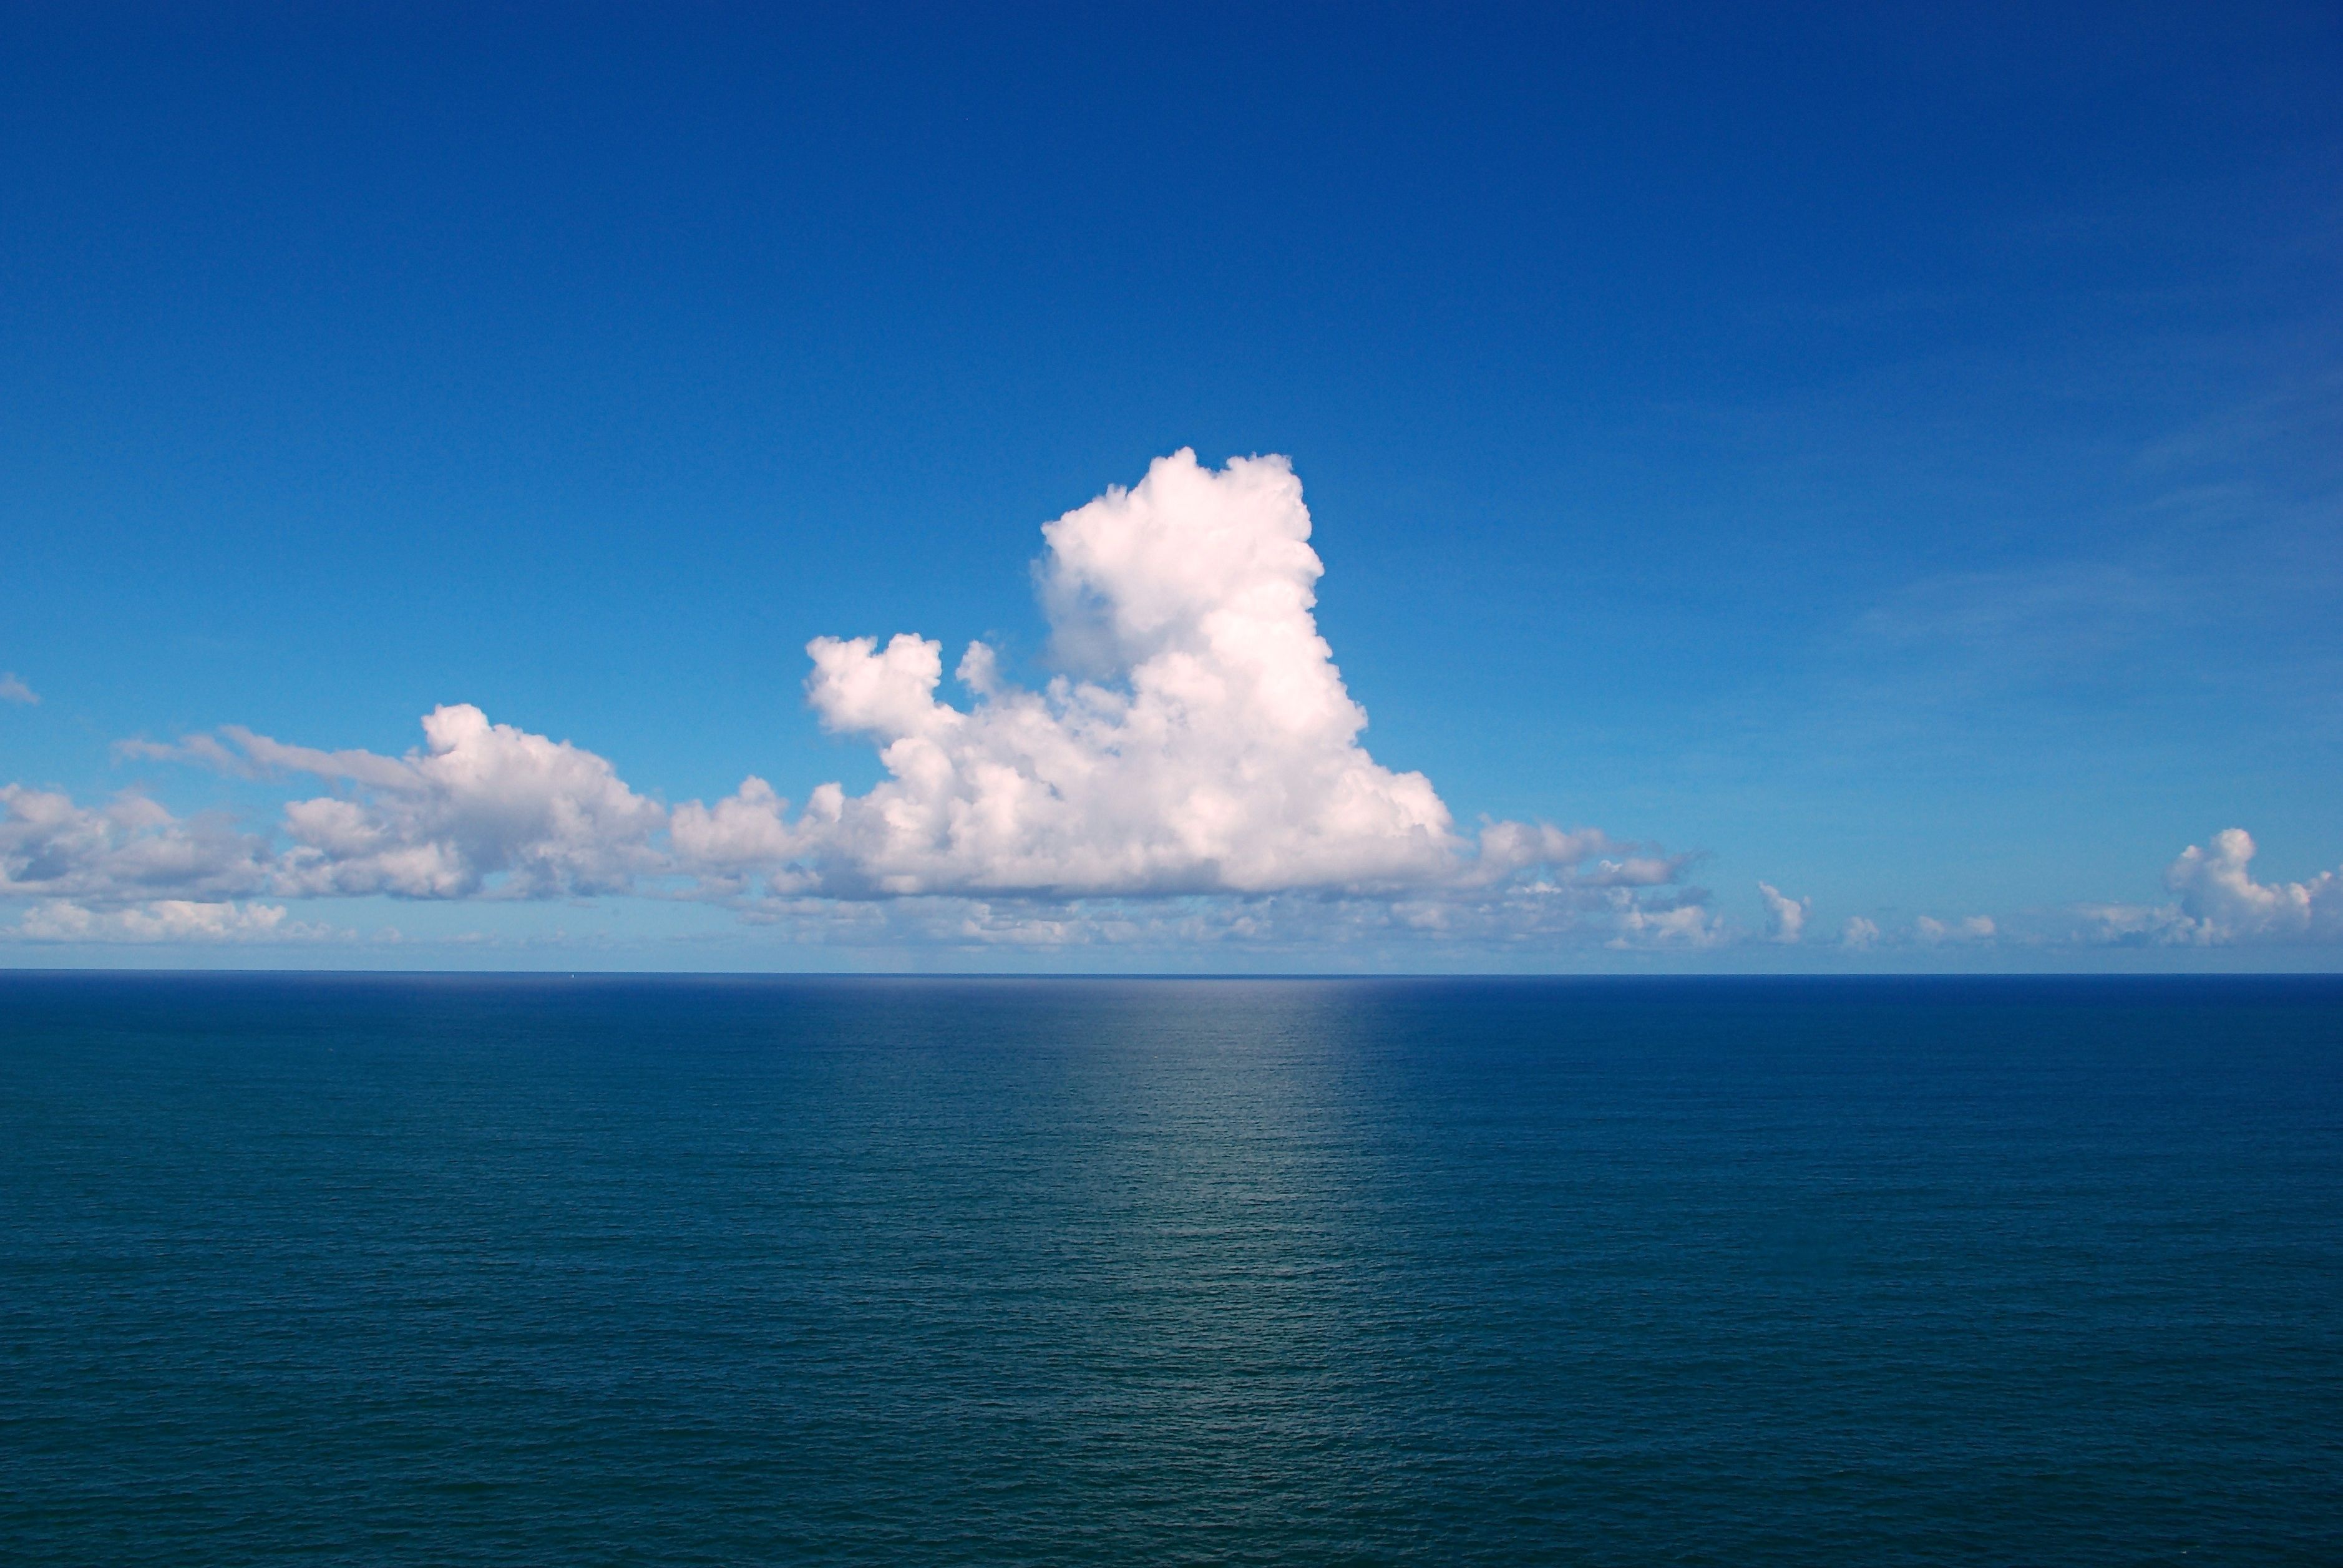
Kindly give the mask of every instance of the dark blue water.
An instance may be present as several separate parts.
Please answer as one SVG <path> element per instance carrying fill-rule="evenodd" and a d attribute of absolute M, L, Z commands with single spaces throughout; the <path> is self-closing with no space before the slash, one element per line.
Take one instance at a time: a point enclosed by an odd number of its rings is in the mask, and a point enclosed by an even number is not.
<path fill-rule="evenodd" d="M 98 977 L 0 976 L 0 1559 L 62 1563 L 2335 1563 L 2343 1560 L 2343 984 L 2329 980 L 1123 982 Z"/>

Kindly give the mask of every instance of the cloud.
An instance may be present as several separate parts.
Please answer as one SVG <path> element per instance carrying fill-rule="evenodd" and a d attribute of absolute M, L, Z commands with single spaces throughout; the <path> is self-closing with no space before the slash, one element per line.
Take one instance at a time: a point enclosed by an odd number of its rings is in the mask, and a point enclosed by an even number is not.
<path fill-rule="evenodd" d="M 1604 945 L 1615 950 L 1653 949 L 1704 949 L 1720 946 L 1733 939 L 1733 931 L 1698 901 L 1651 904 L 1621 900 L 1614 905 L 1613 911 L 1616 932 Z"/>
<path fill-rule="evenodd" d="M 2003 572 L 1957 574 L 1916 582 L 1859 617 L 1854 629 L 1875 648 L 1900 648 L 1961 658 L 2009 675 L 2041 674 L 2044 662 L 2061 668 L 2117 652 L 2159 632 L 2186 598 L 2183 584 L 2125 566 L 2080 561 Z"/>
<path fill-rule="evenodd" d="M 1761 882 L 1757 885 L 1766 909 L 1767 940 L 1785 945 L 1796 944 L 1801 939 L 1804 926 L 1811 906 L 1811 900 L 1806 899 L 1794 900 L 1781 893 L 1772 884 Z"/>
<path fill-rule="evenodd" d="M 1681 880 L 1688 858 L 1639 849 L 1597 831 L 1498 821 L 1466 838 L 1426 777 L 1383 768 L 1360 743 L 1367 716 L 1347 689 L 1312 615 L 1322 569 L 1298 479 L 1282 457 L 1237 458 L 1213 472 L 1185 450 L 1155 462 L 1134 489 L 1116 488 L 1048 525 L 1037 578 L 1057 652 L 1078 669 L 1034 691 L 1003 680 L 991 648 L 971 643 L 953 671 L 971 700 L 964 709 L 941 700 L 943 646 L 911 634 L 812 640 L 807 698 L 827 729 L 870 739 L 889 776 L 864 796 L 821 785 L 797 818 L 761 779 L 712 807 L 692 801 L 674 813 L 673 841 L 680 860 L 734 885 L 754 873 L 779 877 L 779 890 L 850 896 L 1162 897 L 1287 893 L 1476 896 L 1522 879 L 1588 889 L 1662 889 Z M 1670 903 L 1637 927 L 1689 934 L 1714 922 Z"/>
<path fill-rule="evenodd" d="M 1321 568 L 1298 480 L 1282 457 L 1238 458 L 1213 473 L 1185 451 L 1156 462 L 1134 490 L 1115 489 L 1047 526 L 1039 578 L 1058 646 L 1099 678 L 1060 678 L 1037 693 L 1001 681 L 991 648 L 972 644 L 955 671 L 975 699 L 966 710 L 938 701 L 941 645 L 914 637 L 814 639 L 808 697 L 827 728 L 871 738 L 890 777 L 865 796 L 819 800 L 804 829 L 808 857 L 830 886 L 900 893 L 1006 890 L 1141 894 L 1426 885 L 1457 876 L 1467 855 L 1446 807 L 1423 774 L 1385 769 L 1358 742 L 1367 717 L 1348 693 L 1312 615 Z"/>
<path fill-rule="evenodd" d="M 2179 896 L 2180 912 L 2214 941 L 2331 940 L 2343 935 L 2343 889 L 2335 871 L 2322 872 L 2307 882 L 2256 883 L 2248 869 L 2258 848 L 2246 829 L 2232 827 L 2215 836 L 2210 850 L 2189 845 L 2167 870 L 2167 888 Z"/>
<path fill-rule="evenodd" d="M 0 787 L 0 898 L 30 896 L 113 902 L 155 898 L 219 899 L 258 891 L 269 881 L 271 860 L 265 839 L 235 830 L 218 818 L 178 819 L 151 799 L 127 792 L 101 808 L 80 807 L 65 795 L 12 784 Z"/>
<path fill-rule="evenodd" d="M 665 808 L 628 788 L 606 759 L 568 743 L 490 721 L 478 708 L 462 704 L 438 707 L 422 719 L 426 745 L 394 759 L 358 749 L 331 751 L 288 744 L 236 727 L 169 743 L 124 742 L 116 749 L 123 757 L 195 763 L 249 779 L 302 774 L 337 785 L 337 791 L 285 804 L 275 840 L 238 838 L 232 865 L 226 840 L 214 833 L 217 875 L 193 877 L 192 829 L 145 800 L 130 796 L 106 817 L 145 824 L 143 834 L 108 856 L 100 814 L 75 809 L 65 797 L 25 793 L 24 839 L 40 835 L 79 848 L 75 856 L 23 857 L 31 869 L 20 874 L 7 857 L 8 824 L 0 824 L 0 890 L 53 891 L 107 902 L 169 893 L 261 891 L 277 897 L 385 895 L 418 899 L 572 897 L 633 890 L 640 879 L 674 869 L 660 839 L 669 826 Z M 129 877 L 132 849 L 158 863 L 176 846 L 178 876 L 160 864 L 148 876 Z M 75 874 L 35 879 L 32 873 L 66 864 Z"/>
<path fill-rule="evenodd" d="M 795 810 L 765 779 L 750 776 L 732 796 L 668 809 L 628 787 L 606 758 L 450 704 L 424 718 L 425 746 L 397 757 L 292 745 L 243 729 L 116 747 L 124 759 L 191 763 L 249 779 L 313 777 L 329 790 L 287 803 L 266 839 L 175 819 L 137 797 L 96 812 L 28 791 L 0 845 L 1 890 L 104 905 L 265 897 L 557 898 L 629 892 L 721 901 L 754 920 L 837 925 L 807 911 L 860 903 L 960 900 L 954 920 L 966 940 L 1050 943 L 1191 931 L 1200 940 L 1324 940 L 1367 932 L 1454 941 L 1604 941 L 1628 947 L 1710 946 L 1735 934 L 1685 879 L 1694 857 L 1544 823 L 1485 821 L 1465 833 L 1424 774 L 1385 768 L 1361 743 L 1368 716 L 1350 694 L 1313 616 L 1321 565 L 1299 481 L 1283 457 L 1235 458 L 1215 472 L 1184 449 L 1047 526 L 1035 579 L 1065 671 L 1035 690 L 1005 679 L 990 647 L 971 643 L 953 668 L 967 706 L 942 701 L 943 647 L 916 635 L 813 638 L 805 698 L 825 728 L 873 743 L 886 777 L 861 796 L 824 782 Z M 1767 889 L 1795 916 L 1773 919 L 1776 940 L 1795 940 L 1805 910 Z"/>
<path fill-rule="evenodd" d="M 734 794 L 710 808 L 694 800 L 676 809 L 669 818 L 670 842 L 678 862 L 721 891 L 737 892 L 747 887 L 747 872 L 762 869 L 768 872 L 771 892 L 791 892 L 809 880 L 780 869 L 806 843 L 805 836 L 784 821 L 788 803 L 764 779 L 751 775 Z M 843 793 L 832 785 L 815 792 L 820 818 L 834 818 Z"/>
<path fill-rule="evenodd" d="M 36 905 L 15 926 L 0 933 L 19 940 L 55 943 L 147 943 L 353 940 L 355 932 L 287 920 L 284 906 L 236 902 L 161 900 L 133 907 L 100 911 L 64 900 Z"/>
<path fill-rule="evenodd" d="M 1987 916 L 1971 916 L 1949 921 L 1921 914 L 1907 927 L 1884 927 L 1874 920 L 1860 916 L 1850 917 L 1840 930 L 1839 945 L 1852 951 L 1867 951 L 1876 948 L 1932 947 L 1991 944 L 2002 938 L 1997 921 Z"/>
<path fill-rule="evenodd" d="M 151 757 L 174 749 L 183 757 L 250 775 L 306 774 L 343 785 L 344 792 L 287 803 L 281 829 L 290 843 L 276 857 L 267 886 L 281 896 L 387 894 L 404 898 L 561 897 L 628 890 L 638 877 L 664 870 L 667 859 L 652 841 L 668 822 L 664 808 L 628 788 L 607 759 L 568 743 L 492 722 L 475 706 L 439 707 L 422 719 L 427 745 L 395 759 L 363 750 L 327 751 L 285 744 L 238 728 L 223 730 L 226 746 L 206 736 L 141 752 Z"/>
<path fill-rule="evenodd" d="M 1570 947 L 1654 950 L 1709 948 L 1735 939 L 1735 933 L 1706 908 L 1704 891 L 1688 888 L 1639 899 L 1622 891 L 1550 885 L 1513 887 L 1487 899 L 1458 898 L 1446 893 L 1346 897 L 1309 892 L 1055 899 L 1021 896 L 913 895 L 861 900 L 799 895 L 743 905 L 744 919 L 779 929 L 788 939 L 839 947 L 895 948 L 904 946 L 1163 951 L 1242 948 L 1252 955 L 1292 952 L 1316 963 L 1333 951 L 1357 959 L 1389 953 L 1401 961 L 1424 961 L 1434 954 L 1467 955 L 1476 963 Z"/>
<path fill-rule="evenodd" d="M 1996 936 L 1996 924 L 1989 916 L 1970 916 L 1949 924 L 1923 914 L 1915 920 L 1915 937 L 1919 942 L 1933 946 L 1949 943 L 1978 943 L 1990 941 Z"/>
<path fill-rule="evenodd" d="M 14 672 L 0 671 L 0 701 L 27 705 L 37 705 L 41 700 L 37 694 Z"/>
<path fill-rule="evenodd" d="M 2190 844 L 2167 868 L 2163 881 L 2177 901 L 2157 906 L 2110 904 L 2086 906 L 2080 910 L 2099 940 L 2122 943 L 2203 946 L 2329 942 L 2343 939 L 2343 881 L 2335 871 L 2324 871 L 2306 881 L 2265 884 L 2254 880 L 2249 867 L 2258 849 L 2249 833 L 2239 827 L 2215 834 L 2207 849 Z"/>

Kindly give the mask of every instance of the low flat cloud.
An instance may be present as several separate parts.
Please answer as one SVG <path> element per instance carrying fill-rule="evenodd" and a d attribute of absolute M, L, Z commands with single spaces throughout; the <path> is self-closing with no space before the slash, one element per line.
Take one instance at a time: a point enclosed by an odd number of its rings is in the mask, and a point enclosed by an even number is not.
<path fill-rule="evenodd" d="M 1999 923 L 1991 916 L 1976 915 L 1943 919 L 1922 913 L 1907 922 L 1884 925 L 1872 918 L 1858 915 L 1847 918 L 1839 930 L 1838 946 L 1851 952 L 1865 952 L 1880 949 L 1986 947 L 1999 942 L 2004 937 Z"/>
<path fill-rule="evenodd" d="M 36 905 L 0 935 L 20 941 L 55 943 L 154 944 L 347 941 L 356 940 L 356 932 L 288 920 L 285 906 L 221 901 L 160 900 L 120 909 L 93 910 L 65 900 Z"/>

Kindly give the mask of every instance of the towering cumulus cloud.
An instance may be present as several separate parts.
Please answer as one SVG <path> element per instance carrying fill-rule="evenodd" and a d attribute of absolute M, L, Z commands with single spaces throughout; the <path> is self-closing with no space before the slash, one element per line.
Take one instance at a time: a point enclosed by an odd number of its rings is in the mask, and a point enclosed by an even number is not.
<path fill-rule="evenodd" d="M 1599 833 L 1500 822 L 1466 840 L 1427 778 L 1382 767 L 1359 742 L 1367 715 L 1350 696 L 1312 615 L 1321 572 L 1299 481 L 1283 457 L 1236 458 L 1215 473 L 1185 450 L 1156 461 L 1135 489 L 1116 488 L 1046 526 L 1038 578 L 1058 653 L 1075 670 L 1034 691 L 1002 680 L 992 648 L 972 643 L 954 672 L 972 700 L 964 709 L 940 699 L 943 648 L 914 635 L 812 641 L 808 698 L 827 727 L 874 741 L 890 777 L 863 797 L 822 785 L 796 820 L 762 779 L 710 809 L 693 802 L 674 813 L 672 839 L 682 860 L 718 876 L 787 867 L 775 887 L 853 896 L 939 894 L 1068 897 L 1295 893 L 1483 895 L 1527 870 L 1547 869 L 1540 892 L 1593 894 L 1556 903 L 1626 910 L 1641 890 L 1676 882 L 1682 858 L 1634 854 Z M 1633 929 L 1692 940 L 1710 932 L 1707 913 L 1671 895 L 1665 925 Z"/>
<path fill-rule="evenodd" d="M 2176 945 L 2211 946 L 2239 944 L 2332 943 L 2343 940 L 2343 872 L 2321 871 L 2306 881 L 2263 883 L 2254 879 L 2250 868 L 2258 849 L 2248 831 L 2232 827 L 2213 836 L 2207 848 L 2191 844 L 2167 868 L 2165 884 L 2177 901 L 2157 906 L 2111 904 L 2086 906 L 2083 912 L 2096 922 L 2103 940 Z"/>
<path fill-rule="evenodd" d="M 876 740 L 890 779 L 861 799 L 817 798 L 807 846 L 828 879 L 899 892 L 981 890 L 1139 893 L 1370 887 L 1434 879 L 1453 868 L 1460 850 L 1448 811 L 1424 776 L 1381 767 L 1358 742 L 1367 717 L 1348 692 L 1312 614 L 1321 567 L 1298 480 L 1282 457 L 1238 458 L 1213 473 L 1186 450 L 1155 462 L 1136 489 L 1115 489 L 1047 526 L 1040 581 L 1061 649 L 1098 679 L 1058 678 L 1039 693 L 1002 683 L 990 648 L 972 644 L 956 671 L 975 699 L 966 710 L 940 702 L 940 645 L 911 637 L 813 641 L 809 699 L 827 726 Z"/>

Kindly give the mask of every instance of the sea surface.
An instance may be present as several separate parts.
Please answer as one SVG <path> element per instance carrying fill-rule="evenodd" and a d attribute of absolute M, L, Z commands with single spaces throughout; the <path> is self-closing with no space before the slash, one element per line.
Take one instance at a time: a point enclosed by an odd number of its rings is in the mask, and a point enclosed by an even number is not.
<path fill-rule="evenodd" d="M 2333 980 L 1110 980 L 44 975 L 0 973 L 0 1562 L 72 1563 L 2343 1563 L 2343 983 Z"/>

